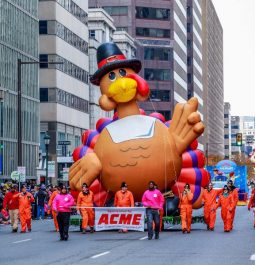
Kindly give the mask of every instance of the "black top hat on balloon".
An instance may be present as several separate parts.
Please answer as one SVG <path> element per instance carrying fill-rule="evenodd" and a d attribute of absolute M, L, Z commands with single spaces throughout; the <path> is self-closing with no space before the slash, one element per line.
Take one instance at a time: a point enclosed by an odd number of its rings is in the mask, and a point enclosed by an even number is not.
<path fill-rule="evenodd" d="M 137 74 L 141 69 L 141 64 L 140 60 L 136 59 L 127 59 L 116 44 L 114 43 L 103 43 L 98 47 L 97 52 L 97 59 L 98 69 L 90 78 L 91 83 L 95 85 L 99 85 L 100 84 L 100 80 L 104 75 L 113 70 L 119 68 L 130 68 L 134 70 Z"/>

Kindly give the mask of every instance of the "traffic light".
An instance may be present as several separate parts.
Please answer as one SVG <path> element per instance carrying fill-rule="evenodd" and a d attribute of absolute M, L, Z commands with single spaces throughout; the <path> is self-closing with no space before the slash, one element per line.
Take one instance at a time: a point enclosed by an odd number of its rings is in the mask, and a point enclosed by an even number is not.
<path fill-rule="evenodd" d="M 236 146 L 242 146 L 242 133 L 236 133 Z"/>

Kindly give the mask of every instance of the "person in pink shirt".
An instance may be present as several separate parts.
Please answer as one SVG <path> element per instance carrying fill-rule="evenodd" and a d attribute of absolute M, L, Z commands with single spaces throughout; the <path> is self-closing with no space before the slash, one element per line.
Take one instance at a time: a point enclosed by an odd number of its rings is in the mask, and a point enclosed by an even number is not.
<path fill-rule="evenodd" d="M 59 227 L 60 238 L 61 242 L 63 240 L 67 241 L 69 236 L 68 237 L 69 223 L 71 211 L 71 206 L 75 205 L 74 199 L 71 195 L 67 193 L 67 187 L 62 185 L 60 194 L 56 195 L 56 197 L 54 198 L 52 206 L 53 210 L 57 213 L 57 219 Z"/>
<path fill-rule="evenodd" d="M 150 181 L 148 190 L 145 191 L 142 198 L 142 202 L 143 206 L 147 208 L 146 211 L 147 220 L 148 234 L 148 240 L 151 240 L 153 236 L 153 220 L 155 224 L 155 239 L 159 239 L 160 221 L 160 219 L 159 210 L 163 208 L 164 200 L 164 198 L 161 192 L 157 189 L 155 189 L 155 183 L 154 181 Z"/>

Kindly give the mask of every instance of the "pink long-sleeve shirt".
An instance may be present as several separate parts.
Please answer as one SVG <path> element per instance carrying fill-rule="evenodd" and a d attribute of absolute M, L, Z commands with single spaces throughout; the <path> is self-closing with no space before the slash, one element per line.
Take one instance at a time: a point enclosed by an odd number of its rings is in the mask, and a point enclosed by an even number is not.
<path fill-rule="evenodd" d="M 54 211 L 63 212 L 71 212 L 71 208 L 70 207 L 74 205 L 74 198 L 69 194 L 59 194 L 54 198 L 52 206 Z"/>
<path fill-rule="evenodd" d="M 142 200 L 143 206 L 152 208 L 153 209 L 162 209 L 163 207 L 164 202 L 164 198 L 161 192 L 157 189 L 151 191 L 147 189 L 143 195 Z"/>

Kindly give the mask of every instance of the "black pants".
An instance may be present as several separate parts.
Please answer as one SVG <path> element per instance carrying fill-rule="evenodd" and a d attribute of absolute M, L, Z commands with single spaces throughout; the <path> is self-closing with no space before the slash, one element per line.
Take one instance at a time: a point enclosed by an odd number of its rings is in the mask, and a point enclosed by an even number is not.
<path fill-rule="evenodd" d="M 159 234 L 160 226 L 160 221 L 159 210 L 147 208 L 146 211 L 147 220 L 148 236 L 152 238 L 153 234 L 153 220 L 155 224 L 155 234 L 157 235 Z"/>
<path fill-rule="evenodd" d="M 70 216 L 70 212 L 59 212 L 57 216 L 57 219 L 59 227 L 59 231 L 61 239 L 67 239 L 68 237 L 69 224 Z"/>

